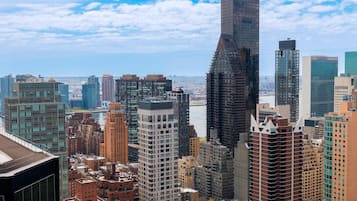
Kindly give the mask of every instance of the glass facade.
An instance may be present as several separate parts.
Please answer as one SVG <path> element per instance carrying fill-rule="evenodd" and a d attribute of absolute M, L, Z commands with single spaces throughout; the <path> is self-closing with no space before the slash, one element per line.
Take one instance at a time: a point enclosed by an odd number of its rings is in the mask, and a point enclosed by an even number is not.
<path fill-rule="evenodd" d="M 62 103 L 63 101 L 68 108 L 70 104 L 69 101 L 69 85 L 67 84 L 59 83 L 58 87 L 59 89 L 59 93 L 61 96 Z"/>
<path fill-rule="evenodd" d="M 52 175 L 48 177 L 36 182 L 25 188 L 15 192 L 15 200 L 13 201 L 57 201 L 55 192 L 56 194 L 55 187 L 56 189 L 55 182 L 55 177 L 56 176 Z"/>
<path fill-rule="evenodd" d="M 141 79 L 135 75 L 123 75 L 120 79 L 116 80 L 116 101 L 121 103 L 124 109 L 126 115 L 126 119 L 128 124 L 128 144 L 138 144 L 138 139 L 137 130 L 138 126 L 137 113 L 138 105 L 139 101 L 143 100 L 149 97 L 165 97 L 167 92 L 172 90 L 172 81 L 167 79 L 161 75 L 149 75 L 142 79 Z"/>
<path fill-rule="evenodd" d="M 332 59 L 327 57 L 321 58 L 313 58 L 311 61 L 311 116 L 323 116 L 329 112 L 332 112 L 334 109 L 334 79 L 338 73 L 338 63 L 337 59 Z"/>
<path fill-rule="evenodd" d="M 299 117 L 299 56 L 299 50 L 296 50 L 296 44 L 295 40 L 289 40 L 285 41 L 279 41 L 279 49 L 275 53 L 275 105 L 290 105 L 290 122 L 296 122 Z"/>
<path fill-rule="evenodd" d="M 357 51 L 353 52 L 346 52 L 345 55 L 345 74 L 350 75 L 352 75 L 357 76 Z"/>
<path fill-rule="evenodd" d="M 4 113 L 5 109 L 5 97 L 12 96 L 12 89 L 14 81 L 14 78 L 10 75 L 6 76 L 5 76 L 1 78 L 0 79 L 0 113 Z"/>
<path fill-rule="evenodd" d="M 65 126 L 65 106 L 61 99 L 58 87 L 58 83 L 54 81 L 45 82 L 43 81 L 27 82 L 16 82 L 14 85 L 14 92 L 13 96 L 5 99 L 6 104 L 5 121 L 5 128 L 7 132 L 17 136 L 30 142 L 55 155 L 60 156 L 60 189 L 62 197 L 66 197 L 68 192 L 67 157 Z"/>
<path fill-rule="evenodd" d="M 210 139 L 209 128 L 215 128 L 218 132 L 218 137 L 222 144 L 233 150 L 239 139 L 239 133 L 245 132 L 249 132 L 250 124 L 250 116 L 256 114 L 256 105 L 258 102 L 259 84 L 259 0 L 222 0 L 221 7 L 222 22 L 221 31 L 222 32 L 213 59 L 209 73 L 207 75 L 207 139 Z"/>
<path fill-rule="evenodd" d="M 94 109 L 96 108 L 98 104 L 97 103 L 97 96 L 96 85 L 94 84 L 87 84 L 89 83 L 82 85 L 82 92 L 83 108 L 86 109 Z"/>

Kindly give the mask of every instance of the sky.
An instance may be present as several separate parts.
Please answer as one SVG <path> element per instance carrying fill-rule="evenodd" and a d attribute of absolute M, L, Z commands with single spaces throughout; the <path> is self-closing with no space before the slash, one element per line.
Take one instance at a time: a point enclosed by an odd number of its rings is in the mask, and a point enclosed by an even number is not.
<path fill-rule="evenodd" d="M 116 76 L 127 73 L 134 73 L 140 75 L 151 73 L 161 73 L 167 75 L 204 76 L 208 71 L 217 43 L 220 32 L 220 1 L 216 0 L 100 0 L 96 1 L 80 0 L 0 0 L 0 75 L 27 73 L 45 76 L 76 76 L 101 75 L 105 73 L 110 73 Z M 297 40 L 297 47 L 300 51 L 300 56 L 315 55 L 339 56 L 339 72 L 344 72 L 344 51 L 357 51 L 357 0 L 260 0 L 260 75 L 274 75 L 274 52 L 278 47 L 278 41 L 289 38 Z"/>

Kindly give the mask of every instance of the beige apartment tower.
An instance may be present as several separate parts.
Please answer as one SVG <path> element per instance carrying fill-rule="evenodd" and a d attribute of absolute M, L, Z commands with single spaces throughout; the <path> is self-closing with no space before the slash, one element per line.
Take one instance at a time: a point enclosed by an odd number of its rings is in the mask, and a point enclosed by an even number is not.
<path fill-rule="evenodd" d="M 302 182 L 302 200 L 307 201 L 323 201 L 323 164 L 324 166 L 323 159 L 323 143 L 322 139 L 312 139 L 310 140 L 303 140 L 304 145 L 303 150 L 303 159 Z"/>
<path fill-rule="evenodd" d="M 353 77 L 345 76 L 341 76 L 339 77 L 335 77 L 334 90 L 334 112 L 339 112 L 340 110 L 340 105 L 343 101 L 348 99 L 348 97 L 352 95 L 352 92 L 355 87 L 355 78 Z"/>
<path fill-rule="evenodd" d="M 121 103 L 111 103 L 109 106 L 109 112 L 107 113 L 107 117 L 104 128 L 104 143 L 101 144 L 101 156 L 105 157 L 110 162 L 119 162 L 123 164 L 128 164 L 128 129 L 126 120 L 124 112 L 121 111 Z"/>

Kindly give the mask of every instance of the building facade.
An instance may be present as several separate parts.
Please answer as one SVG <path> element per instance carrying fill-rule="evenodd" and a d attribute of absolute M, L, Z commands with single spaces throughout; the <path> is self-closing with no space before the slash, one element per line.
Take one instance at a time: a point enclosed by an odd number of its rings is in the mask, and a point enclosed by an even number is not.
<path fill-rule="evenodd" d="M 345 74 L 350 75 L 352 75 L 357 76 L 357 51 L 351 51 L 349 52 L 345 52 Z"/>
<path fill-rule="evenodd" d="M 104 74 L 102 78 L 102 100 L 105 101 L 113 102 L 114 100 L 114 79 L 112 75 L 108 74 Z"/>
<path fill-rule="evenodd" d="M 289 116 L 291 122 L 296 122 L 299 118 L 299 61 L 300 57 L 299 50 L 296 49 L 296 41 L 288 39 L 284 41 L 279 41 L 279 50 L 275 50 L 275 106 L 284 105 L 290 105 L 290 118 Z"/>
<path fill-rule="evenodd" d="M 259 89 L 259 0 L 223 0 L 221 3 L 221 34 L 218 43 L 207 78 L 207 139 L 211 139 L 209 130 L 212 128 L 217 129 L 221 143 L 232 150 L 239 140 L 239 134 L 245 132 L 249 132 L 250 122 L 250 115 L 255 115 L 256 105 L 258 103 Z"/>
<path fill-rule="evenodd" d="M 303 140 L 302 125 L 298 122 L 294 127 L 290 125 L 287 118 L 283 118 L 276 116 L 278 117 L 270 117 L 265 120 L 265 122 L 259 124 L 255 121 L 252 120 L 251 135 L 249 158 L 250 163 L 249 188 L 249 200 L 253 201 L 268 200 L 302 200 L 302 171 L 303 163 L 302 158 Z"/>
<path fill-rule="evenodd" d="M 279 105 L 275 107 L 271 107 L 269 103 L 259 103 L 261 104 L 257 104 L 256 115 L 256 119 L 260 122 L 264 122 L 266 118 L 266 117 L 270 116 L 279 115 L 284 117 L 290 119 L 290 105 Z"/>
<path fill-rule="evenodd" d="M 193 188 L 193 168 L 198 166 L 199 165 L 195 157 L 191 156 L 184 156 L 178 160 L 178 181 L 181 188 Z"/>
<path fill-rule="evenodd" d="M 127 75 L 123 75 L 120 79 L 116 80 L 116 101 L 122 103 L 128 125 L 128 134 L 129 132 L 128 141 L 129 144 L 138 144 L 138 122 L 137 117 L 138 103 L 146 98 L 151 97 L 165 97 L 167 92 L 172 91 L 172 81 L 168 79 L 162 75 L 147 75 L 144 79 L 140 79 L 138 76 L 129 74 Z"/>
<path fill-rule="evenodd" d="M 189 134 L 189 94 L 185 93 L 182 89 L 178 89 L 167 93 L 168 99 L 169 99 L 173 101 L 173 106 L 175 115 L 178 122 L 179 145 L 179 159 L 183 156 L 188 156 L 189 154 L 189 147 L 190 143 Z"/>
<path fill-rule="evenodd" d="M 5 111 L 5 98 L 8 97 L 12 96 L 13 87 L 14 81 L 15 79 L 11 76 L 13 75 L 6 75 L 8 76 L 1 77 L 0 80 L 0 112 L 2 115 Z"/>
<path fill-rule="evenodd" d="M 334 112 L 339 112 L 340 108 L 340 105 L 343 101 L 348 100 L 348 99 L 352 94 L 353 89 L 356 88 L 357 85 L 356 80 L 357 82 L 356 77 L 346 76 L 341 75 L 340 77 L 335 77 L 334 82 Z"/>
<path fill-rule="evenodd" d="M 121 103 L 111 103 L 109 106 L 109 113 L 108 111 L 104 129 L 104 142 L 101 146 L 101 156 L 106 157 L 109 162 L 119 162 L 123 164 L 128 164 L 128 128 L 124 113 L 121 109 Z"/>
<path fill-rule="evenodd" d="M 302 200 L 306 200 L 323 201 L 324 174 L 323 167 L 324 164 L 323 143 L 322 139 L 315 139 L 307 140 L 303 140 L 304 145 L 303 150 L 303 158 L 302 181 Z"/>
<path fill-rule="evenodd" d="M 324 141 L 324 201 L 340 200 L 349 201 L 355 200 L 357 193 L 357 185 L 356 181 L 357 175 L 355 170 L 357 166 L 357 160 L 356 149 L 357 135 L 354 134 L 357 130 L 357 113 L 355 110 L 356 106 L 350 107 L 350 103 L 342 102 L 339 113 L 329 113 L 325 118 Z"/>
<path fill-rule="evenodd" d="M 75 181 L 75 198 L 79 200 L 80 201 L 97 201 L 97 183 L 95 180 L 88 178 L 83 178 Z"/>
<path fill-rule="evenodd" d="M 88 80 L 87 83 L 89 84 L 93 84 L 95 87 L 95 93 L 94 95 L 96 99 L 96 107 L 100 107 L 101 106 L 100 91 L 100 87 L 99 78 L 93 75 L 89 77 L 88 76 Z"/>
<path fill-rule="evenodd" d="M 94 109 L 96 108 L 98 103 L 97 102 L 97 95 L 96 86 L 95 84 L 91 84 L 87 83 L 82 85 L 82 105 L 83 109 Z"/>
<path fill-rule="evenodd" d="M 211 128 L 211 137 L 210 141 L 201 143 L 200 148 L 200 152 L 197 160 L 200 165 L 194 169 L 194 188 L 199 192 L 200 198 L 204 200 L 209 200 L 211 197 L 215 200 L 233 199 L 234 195 L 233 168 L 233 154 L 228 147 L 222 145 L 219 141 L 217 131 Z"/>
<path fill-rule="evenodd" d="M 139 144 L 139 166 L 138 170 L 139 180 L 139 194 L 140 200 L 151 201 L 161 200 L 162 201 L 178 201 L 178 136 L 178 124 L 175 118 L 172 102 L 161 100 L 145 100 L 139 103 L 138 114 L 138 120 L 139 130 L 138 134 Z"/>
<path fill-rule="evenodd" d="M 19 81 L 14 84 L 13 96 L 5 99 L 6 106 L 5 119 L 5 127 L 7 132 L 19 137 L 27 140 L 34 144 L 43 148 L 53 154 L 59 156 L 60 182 L 60 191 L 61 199 L 67 197 L 68 193 L 68 171 L 65 126 L 65 105 L 61 100 L 58 90 L 58 83 L 52 79 L 46 81 L 42 78 L 35 78 L 31 77 L 25 81 Z"/>
<path fill-rule="evenodd" d="M 311 117 L 322 117 L 328 113 L 334 111 L 334 79 L 337 75 L 338 71 L 338 57 L 314 56 L 304 56 L 302 60 L 303 63 L 302 68 L 302 109 L 302 117 L 306 118 Z"/>
<path fill-rule="evenodd" d="M 60 83 L 58 85 L 59 93 L 61 97 L 62 102 L 64 102 L 67 108 L 70 107 L 69 94 L 69 86 L 68 84 Z"/>
<path fill-rule="evenodd" d="M 40 201 L 60 201 L 59 190 L 59 162 L 58 157 L 48 153 L 13 135 L 6 133 L 2 128 L 0 131 L 0 200 L 3 201 L 33 200 Z"/>

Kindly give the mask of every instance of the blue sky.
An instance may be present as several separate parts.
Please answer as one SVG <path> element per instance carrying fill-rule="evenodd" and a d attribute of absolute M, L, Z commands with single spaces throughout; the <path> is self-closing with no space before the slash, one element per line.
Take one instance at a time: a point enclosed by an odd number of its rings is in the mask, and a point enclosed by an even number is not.
<path fill-rule="evenodd" d="M 44 76 L 86 76 L 92 74 L 100 75 L 104 73 L 111 73 L 115 75 L 120 75 L 124 73 L 135 73 L 141 75 L 149 73 L 162 73 L 168 75 L 204 75 L 208 71 L 220 32 L 220 2 L 216 0 L 100 0 L 96 1 L 82 0 L 1 0 L 0 5 L 0 75 L 24 73 L 40 74 Z M 340 73 L 344 71 L 344 51 L 357 50 L 357 0 L 261 0 L 260 19 L 260 75 L 274 75 L 274 52 L 277 48 L 279 41 L 289 37 L 296 40 L 302 56 L 307 55 L 319 55 L 338 56 Z"/>

